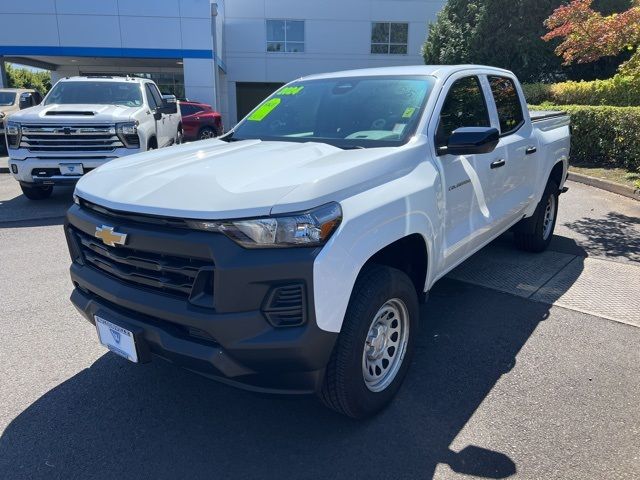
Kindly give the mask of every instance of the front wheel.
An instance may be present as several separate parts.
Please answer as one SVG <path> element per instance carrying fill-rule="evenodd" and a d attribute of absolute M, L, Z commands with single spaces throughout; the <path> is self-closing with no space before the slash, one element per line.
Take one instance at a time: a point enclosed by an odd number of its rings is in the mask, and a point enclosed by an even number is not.
<path fill-rule="evenodd" d="M 522 220 L 516 227 L 514 233 L 515 242 L 517 247 L 522 250 L 537 253 L 545 251 L 552 239 L 557 217 L 559 194 L 559 187 L 555 182 L 550 180 L 547 185 L 543 196 L 532 217 Z"/>
<path fill-rule="evenodd" d="M 27 186 L 21 184 L 21 189 L 23 193 L 28 199 L 33 200 L 43 200 L 48 198 L 52 195 L 53 189 L 53 185 L 45 186 Z"/>
<path fill-rule="evenodd" d="M 216 137 L 216 134 L 212 127 L 203 127 L 200 131 L 198 136 L 199 140 L 205 140 L 210 139 Z"/>
<path fill-rule="evenodd" d="M 327 368 L 323 385 L 319 395 L 324 404 L 335 411 L 354 418 L 365 418 L 384 408 L 394 397 L 406 375 L 413 353 L 419 315 L 418 298 L 414 285 L 406 274 L 394 268 L 372 265 L 363 271 L 355 284 L 341 331 Z"/>

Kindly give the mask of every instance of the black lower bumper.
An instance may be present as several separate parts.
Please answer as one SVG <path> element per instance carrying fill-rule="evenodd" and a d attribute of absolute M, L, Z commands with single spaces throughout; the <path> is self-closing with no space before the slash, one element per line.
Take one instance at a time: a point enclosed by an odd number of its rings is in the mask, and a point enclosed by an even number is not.
<path fill-rule="evenodd" d="M 74 290 L 70 299 L 86 319 L 95 324 L 95 315 L 134 332 L 140 362 L 160 357 L 182 367 L 215 379 L 253 390 L 277 393 L 310 393 L 319 390 L 337 335 L 321 330 L 316 324 L 313 303 L 313 261 L 317 253 L 303 249 L 250 251 L 243 249 L 224 236 L 181 232 L 160 228 L 144 228 L 134 224 L 127 228 L 120 219 L 117 227 L 131 236 L 132 247 L 140 248 L 150 241 L 149 250 L 161 249 L 197 252 L 204 257 L 208 248 L 215 266 L 213 303 L 207 307 L 189 300 L 138 287 L 95 268 L 75 257 L 70 269 Z M 275 326 L 264 307 L 274 289 L 292 282 L 303 285 L 306 314 L 303 323 L 293 326 Z M 77 254 L 78 246 L 74 236 L 83 231 L 87 234 L 92 225 L 101 225 L 104 220 L 73 206 L 68 215 L 67 236 L 73 256 Z"/>

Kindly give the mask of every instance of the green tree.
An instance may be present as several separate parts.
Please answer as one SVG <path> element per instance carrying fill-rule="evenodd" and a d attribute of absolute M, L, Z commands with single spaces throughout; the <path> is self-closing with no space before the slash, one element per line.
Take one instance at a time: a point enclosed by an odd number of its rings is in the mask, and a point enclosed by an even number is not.
<path fill-rule="evenodd" d="M 8 63 L 6 65 L 6 71 L 8 87 L 13 88 L 31 88 L 36 90 L 45 95 L 51 87 L 51 75 L 49 71 L 32 71 L 24 68 L 20 68 Z"/>
<path fill-rule="evenodd" d="M 544 42 L 541 38 L 547 33 L 543 22 L 565 0 L 449 0 L 435 22 L 429 26 L 429 34 L 423 48 L 425 64 L 479 63 L 505 68 L 514 71 L 522 81 L 531 82 L 581 78 L 588 79 L 609 77 L 614 74 L 617 66 L 625 60 L 624 56 L 604 59 L 587 67 L 564 66 L 554 52 L 556 44 Z M 611 12 L 622 11 L 629 7 L 630 0 L 598 0 L 593 4 L 604 11 Z"/>

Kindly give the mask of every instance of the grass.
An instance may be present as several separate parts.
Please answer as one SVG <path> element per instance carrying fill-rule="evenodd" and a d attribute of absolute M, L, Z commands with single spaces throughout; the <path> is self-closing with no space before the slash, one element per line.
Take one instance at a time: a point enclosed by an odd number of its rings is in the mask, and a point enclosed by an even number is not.
<path fill-rule="evenodd" d="M 570 166 L 570 171 L 576 173 L 607 180 L 632 187 L 640 190 L 640 172 L 631 171 L 621 168 L 604 168 L 601 166 L 595 166 L 583 164 Z"/>

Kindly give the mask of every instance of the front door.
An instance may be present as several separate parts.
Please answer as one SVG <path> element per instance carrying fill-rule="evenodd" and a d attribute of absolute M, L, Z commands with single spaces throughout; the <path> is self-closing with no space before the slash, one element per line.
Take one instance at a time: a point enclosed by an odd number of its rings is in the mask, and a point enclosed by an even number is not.
<path fill-rule="evenodd" d="M 503 148 L 499 147 L 492 152 L 487 154 L 456 156 L 447 154 L 445 148 L 452 131 L 462 127 L 492 127 L 492 122 L 482 84 L 479 76 L 464 76 L 449 80 L 445 86 L 446 96 L 440 107 L 435 139 L 439 162 L 444 181 L 444 245 L 443 270 L 448 270 L 458 264 L 471 253 L 481 247 L 491 227 L 497 220 L 495 210 L 501 191 L 498 185 L 504 177 L 498 165 L 504 155 Z"/>
<path fill-rule="evenodd" d="M 162 112 L 163 100 L 156 86 L 152 83 L 146 83 L 145 86 L 146 94 L 150 109 L 155 118 L 156 134 L 157 141 L 159 149 L 169 144 L 169 142 L 172 137 L 169 133 L 168 129 L 170 124 L 167 120 L 167 115 Z"/>

